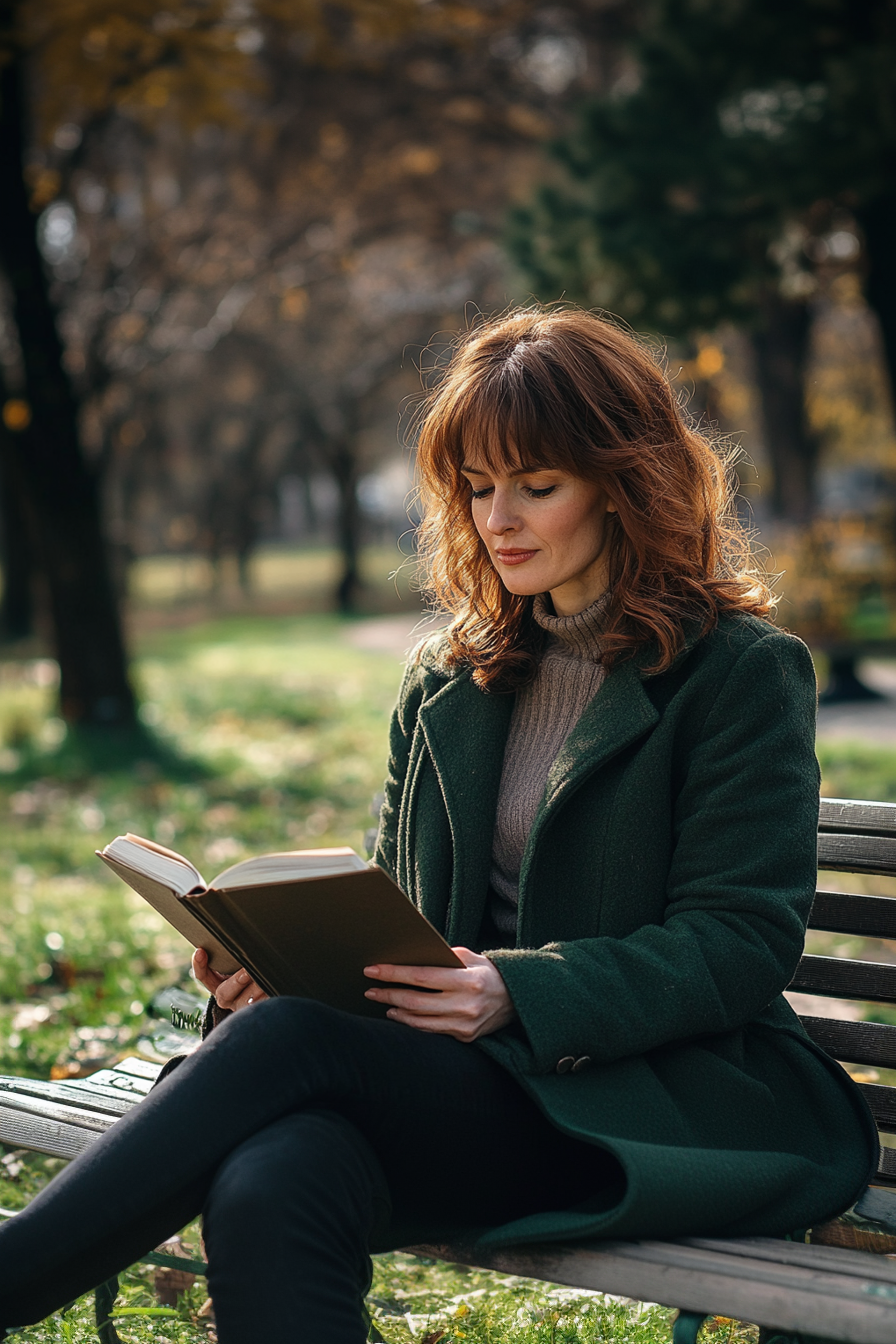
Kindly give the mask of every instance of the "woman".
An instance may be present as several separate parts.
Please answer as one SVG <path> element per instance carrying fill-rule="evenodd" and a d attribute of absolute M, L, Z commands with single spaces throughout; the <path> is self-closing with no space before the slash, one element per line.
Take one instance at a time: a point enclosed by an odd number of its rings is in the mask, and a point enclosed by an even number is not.
<path fill-rule="evenodd" d="M 327 1344 L 361 1344 L 369 1251 L 460 1234 L 490 1244 L 569 1237 L 781 1234 L 834 1215 L 853 1202 L 875 1166 L 876 1128 L 847 1074 L 810 1043 L 781 995 L 798 961 L 815 882 L 818 775 L 813 753 L 815 681 L 806 647 L 767 622 L 771 596 L 748 566 L 720 464 L 706 440 L 686 423 L 658 366 L 630 335 L 584 312 L 528 309 L 480 326 L 463 339 L 421 423 L 422 543 L 435 593 L 454 618 L 445 635 L 426 642 L 408 669 L 392 725 L 390 764 L 376 858 L 458 950 L 464 969 L 369 967 L 370 997 L 388 1006 L 388 1020 L 367 1020 L 294 998 L 268 1002 L 244 972 L 221 983 L 197 953 L 195 972 L 229 1014 L 198 1051 L 0 1233 L 0 1323 L 31 1321 L 129 1264 L 202 1210 L 221 1344 L 305 1333 Z"/>

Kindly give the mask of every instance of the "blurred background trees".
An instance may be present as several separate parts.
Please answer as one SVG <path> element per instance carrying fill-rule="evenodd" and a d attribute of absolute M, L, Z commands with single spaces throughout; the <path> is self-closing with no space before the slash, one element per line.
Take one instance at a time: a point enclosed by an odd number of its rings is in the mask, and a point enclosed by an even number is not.
<path fill-rule="evenodd" d="M 5 46 L 0 130 L 3 178 L 11 184 L 0 232 L 5 291 L 3 480 L 7 634 L 22 637 L 35 618 L 49 626 L 62 672 L 62 712 L 73 723 L 126 724 L 134 714 L 116 605 L 130 558 L 148 549 L 195 547 L 219 570 L 223 555 L 235 555 L 244 580 L 257 538 L 276 533 L 284 494 L 304 501 L 308 534 L 332 533 L 343 555 L 336 600 L 349 611 L 359 597 L 359 482 L 380 457 L 396 454 L 394 402 L 414 389 L 414 361 L 437 326 L 459 326 L 466 303 L 498 307 L 509 298 L 508 268 L 498 243 L 507 201 L 534 177 L 538 142 L 559 125 L 570 96 L 599 83 L 599 64 L 587 59 L 599 33 L 614 37 L 615 12 L 543 12 L 525 0 L 486 6 L 386 0 L 173 4 L 163 10 L 142 0 L 43 0 L 0 7 Z"/>
<path fill-rule="evenodd" d="M 893 185 L 896 16 L 885 0 L 799 0 L 784 6 L 761 0 L 706 7 L 700 0 L 658 0 L 644 9 L 644 20 L 628 50 L 628 64 L 612 87 L 584 107 L 575 126 L 551 147 L 560 169 L 511 223 L 510 246 L 541 298 L 561 294 L 617 312 L 637 327 L 674 341 L 711 421 L 719 419 L 718 378 L 725 360 L 724 333 L 739 333 L 749 344 L 741 373 L 757 391 L 759 433 L 769 469 L 756 505 L 765 536 L 788 562 L 797 627 L 809 637 L 844 640 L 862 629 L 893 635 L 893 468 L 891 416 L 896 375 L 896 197 Z M 882 455 L 852 427 L 838 437 L 837 451 L 852 458 L 852 481 L 830 453 L 831 422 L 819 414 L 818 375 L 835 376 L 830 360 L 832 325 L 845 329 L 861 295 L 874 317 L 862 325 L 865 356 L 875 368 L 874 419 L 887 421 Z M 840 543 L 839 532 L 876 531 L 864 548 Z M 856 409 L 872 389 L 859 376 L 852 399 Z M 856 369 L 846 341 L 840 349 L 841 393 L 843 366 Z"/>
<path fill-rule="evenodd" d="M 805 389 L 813 305 L 827 283 L 845 270 L 859 275 L 879 321 L 891 384 L 896 380 L 896 264 L 893 257 L 892 170 L 896 145 L 893 69 L 896 17 L 884 0 L 855 4 L 837 0 L 799 0 L 786 6 L 750 0 L 708 8 L 697 0 L 658 0 L 632 48 L 630 70 L 605 97 L 587 107 L 577 128 L 554 146 L 568 181 L 542 191 L 536 209 L 518 211 L 514 236 L 517 255 L 542 290 L 563 288 L 665 335 L 691 337 L 731 321 L 750 333 L 766 440 L 774 470 L 774 512 L 803 523 L 813 514 L 818 444 L 806 420 Z"/>
<path fill-rule="evenodd" d="M 44 641 L 61 663 L 63 715 L 71 722 L 126 726 L 135 715 L 119 612 L 148 556 L 188 557 L 210 601 L 251 602 L 258 549 L 337 547 L 332 600 L 345 613 L 365 607 L 362 547 L 414 531 L 406 507 L 411 464 L 396 411 L 419 394 L 419 367 L 442 359 L 451 331 L 512 301 L 565 297 L 608 309 L 665 343 L 695 410 L 740 439 L 760 474 L 744 466 L 741 487 L 778 565 L 787 567 L 785 622 L 827 643 L 894 636 L 893 445 L 890 402 L 896 359 L 892 86 L 893 18 L 884 0 L 738 1 L 708 8 L 697 0 L 574 0 L 560 8 L 523 0 L 238 0 L 159 5 L 143 0 L 0 0 L 0 172 L 6 205 L 0 217 L 0 481 L 6 638 Z"/>

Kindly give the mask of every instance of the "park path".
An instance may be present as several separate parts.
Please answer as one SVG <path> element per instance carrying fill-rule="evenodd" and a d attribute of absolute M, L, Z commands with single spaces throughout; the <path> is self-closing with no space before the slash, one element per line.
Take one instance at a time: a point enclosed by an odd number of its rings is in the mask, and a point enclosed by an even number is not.
<path fill-rule="evenodd" d="M 869 660 L 861 665 L 861 676 L 864 682 L 888 698 L 881 700 L 833 705 L 820 707 L 818 719 L 818 737 L 827 740 L 848 740 L 864 742 L 872 745 L 896 748 L 896 662 Z"/>

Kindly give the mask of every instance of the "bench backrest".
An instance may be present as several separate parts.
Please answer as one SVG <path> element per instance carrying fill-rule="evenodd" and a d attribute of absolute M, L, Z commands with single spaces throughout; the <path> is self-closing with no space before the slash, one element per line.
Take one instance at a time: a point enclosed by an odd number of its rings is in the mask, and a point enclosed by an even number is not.
<path fill-rule="evenodd" d="M 818 843 L 818 869 L 856 874 L 896 875 L 896 804 L 830 799 L 821 800 Z M 790 988 L 796 992 L 896 1006 L 896 963 L 869 962 L 804 954 Z M 844 1064 L 896 1070 L 896 1025 L 803 1016 L 802 1023 L 813 1040 L 833 1057 Z M 896 940 L 896 898 L 818 891 L 811 912 L 809 928 L 868 938 Z M 870 1083 L 859 1083 L 881 1132 L 896 1134 L 896 1087 Z M 878 1175 L 880 1184 L 896 1185 L 896 1148 L 883 1147 Z"/>

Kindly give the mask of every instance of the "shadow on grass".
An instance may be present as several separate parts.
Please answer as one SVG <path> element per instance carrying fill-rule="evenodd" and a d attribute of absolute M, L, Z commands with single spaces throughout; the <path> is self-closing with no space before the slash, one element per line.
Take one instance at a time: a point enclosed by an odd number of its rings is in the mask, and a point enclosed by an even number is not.
<path fill-rule="evenodd" d="M 21 747 L 19 765 L 5 777 L 12 784 L 50 777 L 63 781 L 72 782 L 100 775 L 127 775 L 140 783 L 148 783 L 161 778 L 184 782 L 206 781 L 214 777 L 214 771 L 206 764 L 180 753 L 140 723 L 126 728 L 70 727 L 58 746 L 49 749 L 26 743 Z"/>

